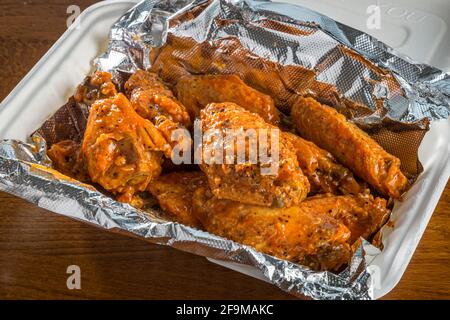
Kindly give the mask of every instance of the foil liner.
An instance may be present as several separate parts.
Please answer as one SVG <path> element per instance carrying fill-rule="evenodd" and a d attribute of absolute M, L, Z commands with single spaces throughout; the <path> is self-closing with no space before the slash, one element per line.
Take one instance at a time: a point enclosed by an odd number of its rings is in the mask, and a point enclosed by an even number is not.
<path fill-rule="evenodd" d="M 238 39 L 243 49 L 253 52 L 257 59 L 280 66 L 294 66 L 303 70 L 314 70 L 314 76 L 309 83 L 302 83 L 313 93 L 327 94 L 332 91 L 331 104 L 342 111 L 353 121 L 367 130 L 374 130 L 371 135 L 384 146 L 383 141 L 392 141 L 392 132 L 405 130 L 412 133 L 395 142 L 399 144 L 414 141 L 412 150 L 416 153 L 419 144 L 428 127 L 428 120 L 444 119 L 450 115 L 450 76 L 432 67 L 414 62 L 366 34 L 336 22 L 325 16 L 301 7 L 267 1 L 223 0 L 204 1 L 200 0 L 176 0 L 156 1 L 150 0 L 141 2 L 121 17 L 111 29 L 109 49 L 95 61 L 96 68 L 113 73 L 115 81 L 120 87 L 131 73 L 138 70 L 158 67 L 158 58 L 171 41 L 191 39 L 198 43 L 213 44 L 218 41 L 222 43 L 228 39 Z M 305 296 L 315 299 L 372 299 L 372 288 L 368 262 L 376 249 L 363 239 L 347 268 L 339 274 L 312 271 L 304 267 L 260 253 L 250 247 L 195 229 L 159 218 L 157 211 L 144 212 L 114 200 L 90 186 L 64 176 L 51 168 L 51 162 L 46 155 L 46 145 L 65 139 L 81 140 L 88 111 L 87 106 L 76 105 L 72 99 L 44 124 L 39 133 L 32 136 L 29 143 L 10 140 L 0 142 L 0 189 L 28 200 L 43 208 L 114 231 L 137 235 L 151 242 L 166 245 L 207 257 L 249 265 L 259 270 L 266 279 L 283 290 L 297 296 Z M 174 62 L 185 62 L 180 72 L 193 73 L 210 72 L 211 65 L 203 65 L 201 70 L 196 70 L 186 55 Z M 418 173 L 416 157 L 408 171 Z M 178 72 L 167 72 L 165 80 L 169 81 Z M 289 94 L 309 94 L 292 89 Z M 287 99 L 278 101 L 278 105 L 282 108 Z M 315 87 L 321 87 L 321 92 L 314 92 Z M 313 38 L 297 36 L 311 34 Z M 286 32 L 278 30 L 281 25 Z"/>

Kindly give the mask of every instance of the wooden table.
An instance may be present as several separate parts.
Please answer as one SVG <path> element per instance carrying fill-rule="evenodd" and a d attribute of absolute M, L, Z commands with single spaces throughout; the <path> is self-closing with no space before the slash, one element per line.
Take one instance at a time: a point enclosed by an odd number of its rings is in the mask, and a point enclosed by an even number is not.
<path fill-rule="evenodd" d="M 270 285 L 210 263 L 204 258 L 161 246 L 153 245 L 141 240 L 110 233 L 41 209 L 15 197 L 0 192 L 0 298 L 15 299 L 159 299 L 291 299 L 291 296 Z M 89 0 L 32 0 L 0 0 L 0 100 L 4 98 L 65 30 L 68 5 L 77 4 L 83 9 L 96 1 Z M 449 249 L 450 227 L 450 183 L 446 189 L 408 268 L 400 283 L 386 298 L 391 299 L 415 299 L 450 298 L 450 253 Z M 81 290 L 68 290 L 66 286 L 67 277 L 66 270 L 69 265 L 80 265 L 82 275 Z"/>

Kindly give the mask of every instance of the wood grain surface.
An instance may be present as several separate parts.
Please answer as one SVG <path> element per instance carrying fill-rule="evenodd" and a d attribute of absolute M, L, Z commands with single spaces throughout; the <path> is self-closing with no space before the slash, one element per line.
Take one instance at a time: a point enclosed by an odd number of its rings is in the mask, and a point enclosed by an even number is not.
<path fill-rule="evenodd" d="M 0 192 L 0 298 L 7 299 L 250 299 L 292 299 L 292 297 L 271 285 L 210 263 L 204 258 L 109 232 L 41 209 L 16 197 Z M 67 6 L 75 4 L 83 9 L 96 1 L 82 0 L 21 0 L 0 0 L 0 101 L 5 97 L 66 29 Z M 406 272 L 397 287 L 384 298 L 391 299 L 450 299 L 450 252 L 449 248 L 450 230 L 450 183 L 448 185 Z M 66 270 L 69 265 L 78 265 L 81 269 L 81 290 L 68 290 L 66 284 L 67 277 Z"/>

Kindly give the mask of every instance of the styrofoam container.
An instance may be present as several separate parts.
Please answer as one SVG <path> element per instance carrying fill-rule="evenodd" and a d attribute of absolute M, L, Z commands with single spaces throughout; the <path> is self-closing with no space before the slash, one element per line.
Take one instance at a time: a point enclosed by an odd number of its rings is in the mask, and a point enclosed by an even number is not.
<path fill-rule="evenodd" d="M 0 105 L 0 139 L 18 139 L 24 141 L 73 94 L 75 88 L 91 70 L 93 59 L 106 49 L 109 29 L 118 18 L 138 1 L 134 0 L 109 0 L 100 2 L 86 9 L 79 17 L 79 23 L 68 29 L 54 45 Z M 450 120 L 434 122 L 430 131 L 427 133 L 418 153 L 424 167 L 424 172 L 406 195 L 404 200 L 395 204 L 392 216 L 395 228 L 385 232 L 384 239 L 385 248 L 381 253 L 370 256 L 369 264 L 374 276 L 374 298 L 379 298 L 391 290 L 397 284 L 405 270 L 418 244 L 450 175 Z M 337 17 L 338 10 L 332 9 L 350 1 L 332 2 L 328 0 L 301 0 L 297 1 L 291 0 L 330 15 L 337 20 L 354 26 L 356 19 L 352 19 L 352 13 L 345 11 L 341 18 Z M 255 268 L 234 263 L 210 260 L 224 266 L 257 278 L 264 279 Z M 438 66 L 445 66 L 446 61 L 437 61 L 440 53 L 437 49 L 423 62 L 432 62 Z M 389 34 L 390 41 L 405 44 L 409 40 L 397 41 L 397 35 Z M 378 36 L 382 41 L 384 32 Z M 433 37 L 422 38 L 424 42 Z M 417 40 L 412 34 L 407 37 Z"/>

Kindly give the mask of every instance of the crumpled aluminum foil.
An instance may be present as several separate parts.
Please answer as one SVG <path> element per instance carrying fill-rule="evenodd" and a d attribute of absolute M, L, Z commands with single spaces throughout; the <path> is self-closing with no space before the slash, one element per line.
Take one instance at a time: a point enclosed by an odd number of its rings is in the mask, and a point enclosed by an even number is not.
<path fill-rule="evenodd" d="M 151 67 L 151 55 L 153 48 L 163 46 L 169 34 L 183 34 L 205 39 L 231 36 L 223 30 L 214 29 L 214 25 L 210 23 L 216 17 L 237 20 L 237 31 L 234 35 L 269 59 L 282 64 L 293 64 L 312 68 L 323 58 L 329 57 L 333 50 L 332 43 L 352 49 L 379 67 L 390 69 L 402 89 L 398 92 L 387 92 L 389 88 L 377 84 L 376 74 L 345 58 L 330 70 L 317 75 L 336 87 L 343 96 L 371 107 L 375 106 L 373 98 L 383 98 L 384 113 L 375 113 L 359 120 L 377 123 L 384 117 L 403 123 L 414 123 L 426 117 L 432 120 L 447 118 L 450 114 L 450 76 L 432 67 L 415 63 L 364 33 L 335 22 L 329 18 L 301 7 L 272 3 L 268 1 L 233 0 L 212 0 L 202 16 L 182 21 L 176 21 L 180 15 L 205 4 L 203 0 L 173 0 L 159 1 L 149 0 L 140 3 L 124 15 L 111 29 L 109 49 L 94 62 L 99 69 L 112 72 L 118 84 L 123 84 L 124 76 L 139 68 L 146 69 Z M 285 291 L 298 296 L 306 296 L 316 299 L 370 299 L 372 295 L 371 279 L 366 260 L 367 249 L 375 249 L 363 239 L 349 266 L 339 274 L 312 271 L 298 265 L 260 253 L 250 247 L 179 224 L 162 220 L 154 213 L 140 211 L 126 204 L 120 203 L 97 191 L 93 187 L 68 178 L 51 169 L 51 162 L 46 155 L 46 140 L 36 133 L 29 144 L 11 140 L 0 143 L 0 189 L 28 200 L 43 208 L 109 229 L 141 236 L 152 242 L 166 245 L 207 257 L 249 265 L 259 270 L 267 280 Z M 316 40 L 328 45 L 328 49 L 310 51 L 304 46 L 290 46 L 282 40 L 274 51 L 266 37 L 253 37 L 251 32 L 246 32 L 247 21 L 260 21 L 264 19 L 282 21 L 291 25 L 315 29 L 317 34 Z"/>

